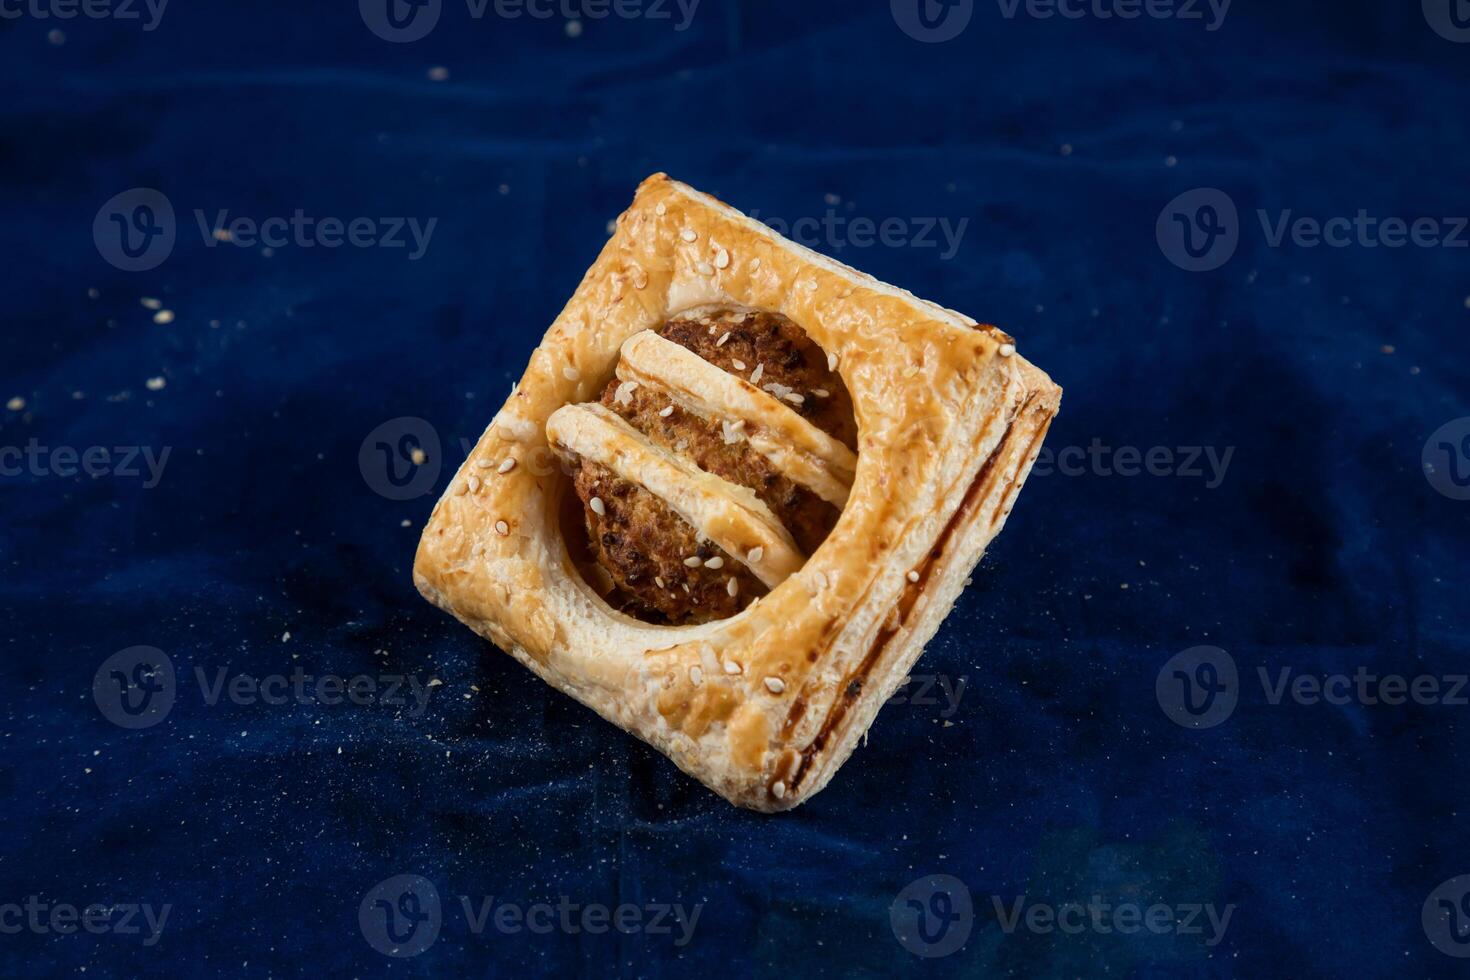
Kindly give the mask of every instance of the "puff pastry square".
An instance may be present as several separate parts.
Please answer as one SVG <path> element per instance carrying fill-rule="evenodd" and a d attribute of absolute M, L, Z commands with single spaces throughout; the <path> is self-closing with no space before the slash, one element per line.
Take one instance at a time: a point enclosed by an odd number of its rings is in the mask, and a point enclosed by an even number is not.
<path fill-rule="evenodd" d="M 523 377 L 438 502 L 419 544 L 413 578 L 422 594 L 556 687 L 665 753 L 675 764 L 736 805 L 767 812 L 792 808 L 825 786 L 904 678 L 962 590 L 971 570 L 1006 519 L 1060 403 L 1060 388 L 1018 354 L 1013 338 L 799 246 L 707 195 L 659 174 L 644 181 L 599 257 L 532 355 Z M 580 525 L 566 519 L 570 481 L 562 459 L 588 453 L 640 481 L 701 532 L 744 561 L 770 590 L 734 616 L 687 627 L 647 622 L 615 610 L 579 570 L 568 536 Z M 819 344 L 850 393 L 858 432 L 856 456 L 778 413 L 744 382 L 711 386 L 698 365 L 650 333 L 683 311 L 709 307 L 779 312 Z M 672 452 L 653 449 L 593 403 L 609 380 L 625 376 L 748 421 L 738 434 L 842 508 L 836 525 L 814 553 L 803 557 L 765 507 Z"/>

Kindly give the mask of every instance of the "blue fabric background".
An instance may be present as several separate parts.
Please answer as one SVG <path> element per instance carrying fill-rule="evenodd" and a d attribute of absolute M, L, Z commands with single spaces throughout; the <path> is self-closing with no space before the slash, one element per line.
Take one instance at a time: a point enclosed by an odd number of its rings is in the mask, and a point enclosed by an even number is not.
<path fill-rule="evenodd" d="M 1470 870 L 1467 707 L 1268 704 L 1255 671 L 1450 673 L 1465 670 L 1470 505 L 1438 494 L 1421 473 L 1420 450 L 1439 425 L 1470 414 L 1466 249 L 1269 246 L 1254 214 L 1464 216 L 1470 50 L 1430 31 L 1418 3 L 1238 3 L 1217 32 L 1196 21 L 1011 18 L 984 2 L 958 39 L 924 44 L 900 31 L 887 3 L 703 1 L 687 31 L 649 20 L 474 20 L 454 1 L 428 39 L 389 45 L 369 32 L 351 3 L 173 1 L 156 30 L 117 20 L 0 19 L 0 398 L 26 401 L 0 413 L 0 445 L 172 447 L 163 480 L 22 473 L 0 478 L 0 621 L 7 680 L 0 688 L 0 901 L 171 903 L 159 943 L 112 935 L 0 935 L 5 976 L 684 976 L 701 969 L 737 976 L 1415 976 L 1466 975 L 1426 939 L 1419 913 L 1432 888 Z M 409 580 L 414 546 L 433 501 L 595 255 L 639 180 L 660 169 L 762 217 L 968 218 L 960 249 L 817 244 L 869 273 L 1006 328 L 1067 390 L 1049 446 L 1235 447 L 1222 484 L 1186 477 L 1038 475 L 915 672 L 968 680 L 960 706 L 893 704 L 827 790 L 794 813 L 772 818 L 734 810 L 645 746 L 548 687 L 420 599 Z M 1224 938 L 1004 933 L 989 896 L 1236 905 Z M 196 667 L 262 676 L 299 666 L 316 675 L 403 673 L 443 679 L 421 718 L 390 706 L 208 704 L 188 679 Z M 426 255 L 410 262 L 403 249 L 207 247 L 192 211 L 262 218 L 299 209 L 313 216 L 439 218 Z M 511 902 L 704 903 L 695 936 L 471 933 L 457 895 Z M 167 651 L 182 678 L 175 708 L 159 726 L 130 732 L 108 723 L 92 700 L 93 674 L 113 652 L 142 643 Z M 1161 711 L 1154 680 L 1170 656 L 1201 643 L 1228 649 L 1247 684 L 1235 715 L 1210 731 L 1186 731 Z M 1240 250 L 1218 271 L 1183 272 L 1160 252 L 1154 222 L 1171 197 L 1198 186 L 1224 189 L 1241 209 Z M 364 941 L 357 904 L 379 880 L 410 872 L 433 880 L 446 904 L 440 939 L 420 957 L 390 961 Z M 135 186 L 160 189 L 178 210 L 178 245 L 158 269 L 127 274 L 103 261 L 90 229 L 104 201 Z M 371 491 L 358 467 L 358 446 L 376 425 L 403 415 L 430 421 L 447 455 L 432 495 L 397 503 Z M 926 874 L 956 875 L 975 898 L 973 933 L 961 951 L 918 959 L 895 939 L 888 908 L 903 887 Z M 139 298 L 158 297 L 177 319 L 157 325 Z"/>

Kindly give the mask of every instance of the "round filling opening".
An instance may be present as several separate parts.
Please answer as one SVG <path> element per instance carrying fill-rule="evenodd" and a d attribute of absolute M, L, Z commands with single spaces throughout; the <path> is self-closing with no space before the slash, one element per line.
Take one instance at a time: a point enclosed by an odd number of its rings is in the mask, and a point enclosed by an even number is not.
<path fill-rule="evenodd" d="M 578 458 L 570 461 L 575 500 L 567 498 L 570 509 L 581 503 L 580 521 L 567 514 L 568 545 L 587 582 L 615 608 L 649 622 L 674 625 L 703 623 L 737 614 L 769 590 L 745 557 L 726 553 L 655 494 L 594 461 Z M 855 453 L 857 432 L 849 393 L 825 354 L 795 323 L 777 313 L 706 307 L 676 315 L 655 332 L 727 373 L 750 383 Z M 838 507 L 799 482 L 754 447 L 739 424 L 686 407 L 656 384 L 632 384 L 613 378 L 603 390 L 599 403 L 645 436 L 649 442 L 726 481 L 749 489 L 783 527 L 803 557 L 812 555 L 841 516 Z M 578 523 L 586 538 L 572 540 Z"/>

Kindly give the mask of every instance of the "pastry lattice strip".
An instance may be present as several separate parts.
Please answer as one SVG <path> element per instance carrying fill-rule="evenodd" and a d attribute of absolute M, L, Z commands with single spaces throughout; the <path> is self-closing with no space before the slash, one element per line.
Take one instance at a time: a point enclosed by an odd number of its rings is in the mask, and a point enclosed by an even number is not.
<path fill-rule="evenodd" d="M 773 589 L 801 568 L 805 561 L 786 528 L 752 491 L 706 471 L 689 461 L 656 445 L 617 414 L 596 403 L 566 405 L 552 414 L 545 429 L 554 446 L 609 468 L 617 477 L 642 487 L 660 499 L 699 533 L 744 565 L 769 588 Z"/>
<path fill-rule="evenodd" d="M 618 378 L 661 390 L 684 409 L 702 417 L 743 424 L 741 435 L 782 474 L 840 509 L 845 505 L 855 474 L 857 458 L 849 448 L 811 423 L 765 391 L 705 360 L 695 353 L 649 330 L 630 337 L 622 346 L 616 371 Z"/>

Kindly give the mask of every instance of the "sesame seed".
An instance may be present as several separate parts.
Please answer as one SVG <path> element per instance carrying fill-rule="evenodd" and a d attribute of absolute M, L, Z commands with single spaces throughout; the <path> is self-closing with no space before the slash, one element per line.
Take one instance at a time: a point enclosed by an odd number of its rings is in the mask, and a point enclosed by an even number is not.
<path fill-rule="evenodd" d="M 497 472 L 502 475 L 508 473 L 515 468 L 517 462 L 514 457 L 508 457 L 497 467 Z"/>
<path fill-rule="evenodd" d="M 477 493 L 481 486 L 481 480 L 478 476 L 472 475 L 467 479 L 469 492 L 473 493 Z"/>
<path fill-rule="evenodd" d="M 784 681 L 778 677 L 771 676 L 764 679 L 764 684 L 768 691 L 774 694 L 779 694 L 784 692 L 786 686 Z"/>
<path fill-rule="evenodd" d="M 26 402 L 23 397 L 17 396 L 10 399 L 7 403 L 7 409 L 18 412 L 24 410 L 26 406 Z"/>
<path fill-rule="evenodd" d="M 787 788 L 783 781 L 776 781 L 771 788 L 772 794 L 778 799 L 784 799 Z"/>
<path fill-rule="evenodd" d="M 160 325 L 166 325 L 174 322 L 175 318 L 173 311 L 167 310 L 160 310 L 153 315 L 153 323 Z"/>
<path fill-rule="evenodd" d="M 686 558 L 683 563 L 686 567 L 695 568 L 701 567 L 703 561 L 697 556 L 691 556 Z"/>
<path fill-rule="evenodd" d="M 912 583 L 915 583 L 919 581 L 920 576 L 917 570 L 910 570 L 907 574 L 907 580 Z"/>
<path fill-rule="evenodd" d="M 758 271 L 762 265 L 761 259 L 758 257 L 751 260 L 750 267 L 752 271 Z"/>
<path fill-rule="evenodd" d="M 738 595 L 739 588 L 737 579 L 731 577 L 727 582 L 727 592 L 729 596 L 733 598 Z"/>
<path fill-rule="evenodd" d="M 662 589 L 666 588 L 666 584 L 661 576 L 655 576 L 654 581 L 657 587 Z"/>
<path fill-rule="evenodd" d="M 784 399 L 792 404 L 799 405 L 803 404 L 805 400 L 804 396 L 793 392 L 785 394 Z"/>
<path fill-rule="evenodd" d="M 736 675 L 742 673 L 742 668 L 740 664 L 732 660 L 726 660 L 723 664 L 724 672 L 729 675 Z"/>
<path fill-rule="evenodd" d="M 167 384 L 166 379 L 160 376 L 147 379 L 145 383 L 149 391 L 158 391 L 164 388 Z"/>
<path fill-rule="evenodd" d="M 145 297 L 140 300 L 141 305 L 147 309 L 156 311 L 162 309 L 162 302 L 155 298 L 149 297 Z"/>
<path fill-rule="evenodd" d="M 686 242 L 695 242 L 699 235 L 691 229 L 684 229 L 681 233 L 681 238 Z"/>
<path fill-rule="evenodd" d="M 667 208 L 664 202 L 660 202 L 656 205 L 655 212 L 658 216 L 664 216 L 667 212 Z"/>
<path fill-rule="evenodd" d="M 731 334 L 727 331 L 720 336 L 716 343 L 716 347 L 722 347 L 728 340 Z"/>
<path fill-rule="evenodd" d="M 836 371 L 838 363 L 838 355 L 834 353 L 829 353 L 827 359 L 829 371 Z"/>
<path fill-rule="evenodd" d="M 486 469 L 490 468 L 495 465 L 494 461 L 487 457 L 478 460 L 476 464 L 479 468 Z"/>
<path fill-rule="evenodd" d="M 738 359 L 732 359 L 732 364 L 735 369 L 739 371 L 744 371 L 746 367 L 745 363 Z"/>
<path fill-rule="evenodd" d="M 824 573 L 817 571 L 813 575 L 814 583 L 818 590 L 825 590 L 828 586 L 828 580 Z"/>
<path fill-rule="evenodd" d="M 1003 357 L 1009 357 L 1015 354 L 1016 350 L 1015 345 L 1008 343 L 1001 345 L 998 352 Z"/>
<path fill-rule="evenodd" d="M 762 560 L 764 553 L 763 547 L 757 546 L 749 551 L 747 555 L 748 561 L 753 564 L 758 563 Z"/>
<path fill-rule="evenodd" d="M 600 497 L 595 496 L 590 500 L 589 505 L 593 512 L 599 516 L 605 516 L 606 512 L 605 504 Z"/>
<path fill-rule="evenodd" d="M 830 392 L 824 388 L 816 388 L 811 392 L 815 397 L 824 399 L 830 397 Z"/>
<path fill-rule="evenodd" d="M 721 248 L 717 251 L 714 263 L 716 267 L 723 270 L 729 266 L 730 262 L 730 256 L 728 250 Z"/>
<path fill-rule="evenodd" d="M 675 407 L 671 404 L 662 409 L 658 413 L 660 417 L 669 418 L 673 413 Z"/>
<path fill-rule="evenodd" d="M 506 521 L 502 520 L 498 520 L 494 526 L 497 533 L 501 536 L 508 536 L 509 532 L 509 527 Z"/>
<path fill-rule="evenodd" d="M 764 372 L 764 366 L 761 362 L 756 368 L 752 374 L 749 382 L 753 384 L 758 384 Z"/>
<path fill-rule="evenodd" d="M 573 366 L 568 365 L 562 368 L 562 373 L 565 378 L 570 381 L 578 381 L 581 376 L 580 371 Z"/>
<path fill-rule="evenodd" d="M 422 465 L 427 461 L 427 456 L 422 447 L 414 447 L 410 453 L 411 461 L 416 465 Z"/>
<path fill-rule="evenodd" d="M 704 562 L 704 567 L 716 570 L 724 566 L 724 559 L 720 556 L 714 556 Z"/>
<path fill-rule="evenodd" d="M 698 666 L 694 666 L 690 668 L 689 675 L 691 681 L 693 685 L 698 686 L 702 683 L 703 677 L 703 670 Z"/>
<path fill-rule="evenodd" d="M 696 268 L 699 274 L 706 276 L 712 276 L 715 270 L 709 263 L 702 261 L 697 263 Z"/>

